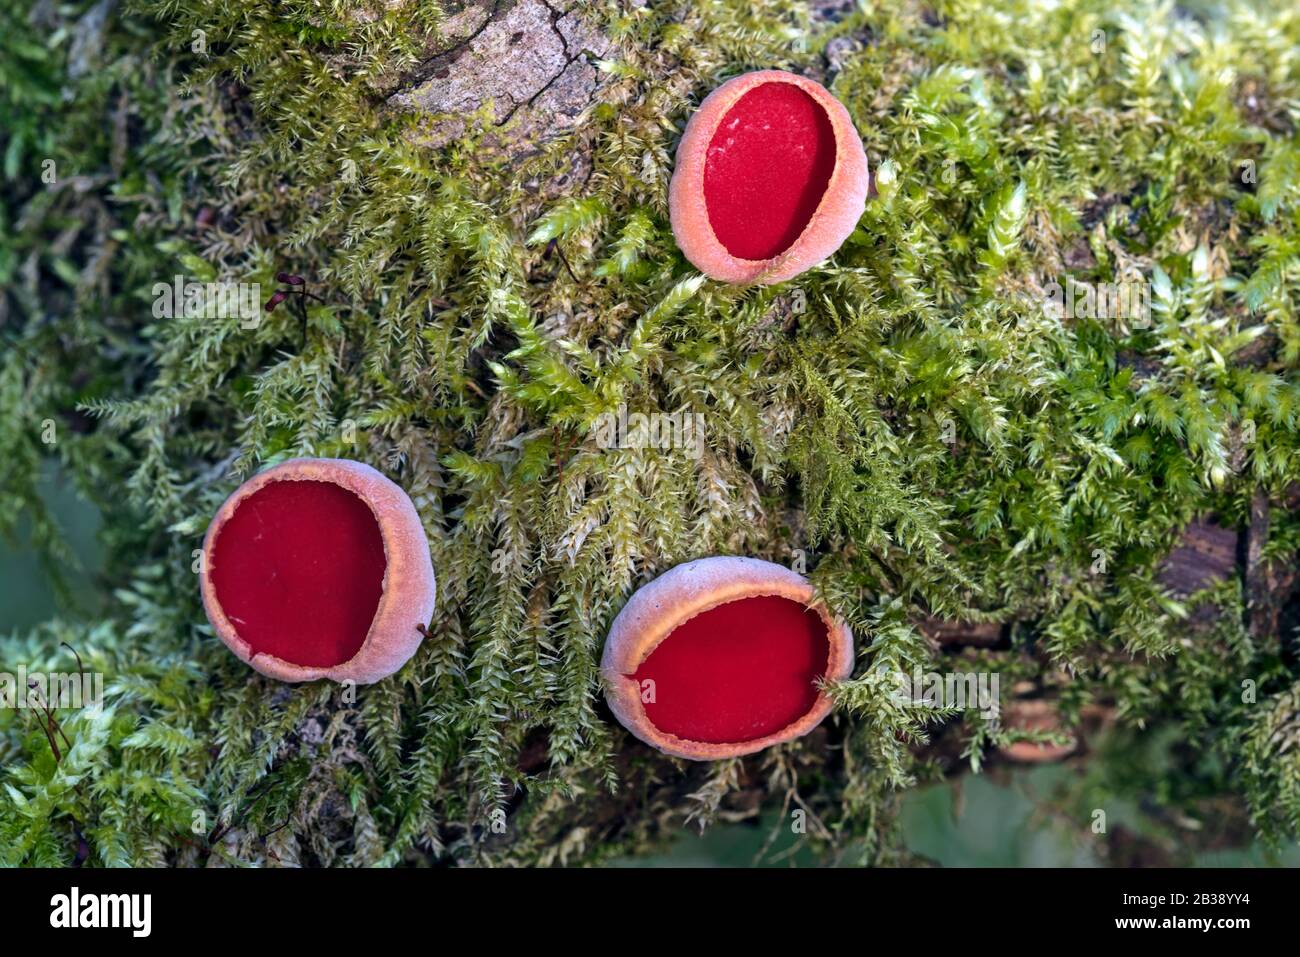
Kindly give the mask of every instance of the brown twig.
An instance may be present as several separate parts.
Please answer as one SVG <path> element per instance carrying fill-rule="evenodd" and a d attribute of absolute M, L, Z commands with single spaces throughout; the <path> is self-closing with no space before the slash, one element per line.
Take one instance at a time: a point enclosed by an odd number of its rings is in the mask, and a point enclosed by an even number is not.
<path fill-rule="evenodd" d="M 560 452 L 565 457 L 558 462 L 557 484 L 562 484 L 563 480 L 565 465 L 567 464 L 568 454 L 576 445 L 579 440 L 579 436 L 573 436 Z M 555 432 L 558 438 L 559 429 L 556 426 Z"/>
<path fill-rule="evenodd" d="M 558 255 L 565 268 L 575 283 L 579 282 L 578 278 L 559 244 L 558 238 L 553 238 L 548 242 L 544 255 L 544 259 L 549 259 L 553 253 Z"/>

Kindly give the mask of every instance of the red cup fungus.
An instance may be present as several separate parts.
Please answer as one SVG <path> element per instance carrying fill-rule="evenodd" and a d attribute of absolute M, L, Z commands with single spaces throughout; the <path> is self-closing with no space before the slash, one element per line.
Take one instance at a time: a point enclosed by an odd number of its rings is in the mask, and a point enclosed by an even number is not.
<path fill-rule="evenodd" d="M 689 121 L 677 151 L 677 161 L 669 192 L 670 217 L 676 241 L 686 258 L 704 274 L 725 282 L 769 284 L 788 280 L 831 256 L 852 232 L 864 210 L 869 188 L 868 164 L 862 144 L 845 107 L 819 83 L 781 70 L 745 73 L 724 83 L 707 97 Z"/>
<path fill-rule="evenodd" d="M 301 459 L 287 461 L 261 472 L 243 484 L 221 505 L 204 539 L 200 583 L 205 612 L 217 635 L 238 657 L 263 674 L 292 683 L 320 678 L 368 684 L 394 673 L 414 654 L 433 612 L 436 586 L 427 539 L 414 505 L 402 489 L 372 467 L 347 459 Z"/>
<path fill-rule="evenodd" d="M 785 567 L 753 558 L 711 557 L 676 566 L 637 591 L 615 619 L 605 645 L 601 668 L 611 709 L 622 724 L 638 738 L 668 754 L 695 760 L 712 760 L 749 754 L 808 733 L 830 713 L 831 701 L 817 686 L 818 679 L 847 679 L 853 668 L 852 634 L 848 626 L 815 601 L 811 582 Z"/>

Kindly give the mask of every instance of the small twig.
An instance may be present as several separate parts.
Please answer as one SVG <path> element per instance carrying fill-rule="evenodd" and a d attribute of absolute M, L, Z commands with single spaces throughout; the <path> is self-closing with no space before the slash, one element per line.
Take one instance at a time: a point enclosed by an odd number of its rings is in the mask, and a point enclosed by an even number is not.
<path fill-rule="evenodd" d="M 560 452 L 565 457 L 558 462 L 557 484 L 562 484 L 563 480 L 565 466 L 568 459 L 568 453 L 572 450 L 579 440 L 577 436 L 572 436 L 570 440 Z M 554 430 L 559 433 L 558 427 Z"/>
<path fill-rule="evenodd" d="M 72 747 L 72 743 L 61 727 L 48 705 L 39 694 L 38 683 L 33 679 L 28 682 L 28 688 L 38 693 L 36 699 L 44 717 L 41 726 L 49 742 L 57 764 L 62 761 L 62 753 L 59 749 L 54 736 L 55 732 L 63 739 L 66 748 L 70 751 Z"/>
<path fill-rule="evenodd" d="M 305 296 L 305 292 L 301 292 L 295 300 L 295 305 L 301 321 L 302 337 L 302 346 L 305 351 L 308 343 L 308 319 Z"/>
<path fill-rule="evenodd" d="M 548 243 L 543 257 L 549 259 L 553 253 L 558 255 L 565 268 L 575 283 L 579 282 L 578 278 L 559 244 L 558 238 L 553 238 Z"/>
<path fill-rule="evenodd" d="M 277 282 L 283 283 L 290 288 L 276 289 L 263 308 L 268 313 L 273 312 L 280 303 L 293 296 L 293 306 L 300 318 L 302 326 L 302 339 L 304 350 L 307 344 L 308 320 L 305 300 L 309 298 L 323 305 L 328 305 L 327 299 L 307 291 L 305 279 L 298 275 L 281 272 L 276 275 Z"/>
<path fill-rule="evenodd" d="M 283 822 L 260 836 L 260 840 L 264 842 L 272 835 L 286 827 L 291 823 L 292 818 L 291 816 Z"/>
<path fill-rule="evenodd" d="M 244 814 L 237 810 L 229 824 L 218 824 L 209 834 L 207 839 L 209 844 L 213 844 L 231 830 L 238 823 L 242 820 Z M 263 778 L 246 793 L 241 804 L 246 804 L 255 800 L 258 791 L 268 786 L 270 782 L 267 778 Z"/>
<path fill-rule="evenodd" d="M 78 673 L 82 674 L 85 670 L 78 652 L 69 644 L 65 641 L 60 641 L 61 645 L 68 648 L 74 655 L 78 663 Z"/>
<path fill-rule="evenodd" d="M 57 765 L 61 763 L 62 755 L 53 736 L 49 727 L 43 722 L 41 722 L 41 729 L 45 734 L 49 743 Z"/>

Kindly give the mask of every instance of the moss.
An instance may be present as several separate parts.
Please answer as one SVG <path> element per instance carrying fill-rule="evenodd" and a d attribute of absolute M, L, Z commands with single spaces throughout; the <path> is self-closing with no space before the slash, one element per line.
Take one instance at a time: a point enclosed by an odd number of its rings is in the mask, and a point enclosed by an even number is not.
<path fill-rule="evenodd" d="M 0 803 L 0 852 L 6 862 L 67 863 L 84 835 L 93 862 L 395 863 L 441 861 L 579 864 L 646 849 L 686 822 L 797 802 L 823 822 L 808 837 L 860 861 L 897 861 L 897 795 L 937 769 L 926 736 L 940 723 L 961 740 L 966 763 L 1015 736 L 974 714 L 930 714 L 881 694 L 892 672 L 947 666 L 914 624 L 925 617 L 1008 623 L 1011 640 L 961 659 L 1051 692 L 1069 718 L 1098 703 L 1131 725 L 1172 725 L 1243 773 L 1217 780 L 1271 838 L 1296 833 L 1283 729 L 1293 727 L 1297 663 L 1290 634 L 1249 632 L 1250 598 L 1233 582 L 1191 599 L 1161 583 L 1160 564 L 1198 514 L 1245 526 L 1257 495 L 1273 500 L 1266 553 L 1288 563 L 1300 531 L 1286 494 L 1297 477 L 1299 205 L 1296 184 L 1297 17 L 1237 0 L 1216 8 L 1116 2 L 895 4 L 828 17 L 794 1 L 575 5 L 574 13 L 608 40 L 589 109 L 572 125 L 493 143 L 474 129 L 436 149 L 421 138 L 420 115 L 391 108 L 392 92 L 419 85 L 423 60 L 456 46 L 454 14 L 427 3 L 140 0 L 98 29 L 88 3 L 45 9 L 0 31 L 6 190 L 0 202 L 4 356 L 0 361 L 0 531 L 37 507 L 40 460 L 53 453 L 106 510 L 113 611 L 103 622 L 60 622 L 5 640 L 5 661 L 71 665 L 64 640 L 109 677 L 107 709 L 60 716 L 74 747 L 56 763 L 34 713 L 0 711 L 7 786 Z M 354 456 L 382 467 L 412 494 L 426 525 L 441 586 L 432 636 L 399 675 L 372 688 L 284 687 L 252 675 L 210 636 L 198 603 L 192 555 L 216 506 L 254 468 L 295 455 Z M 841 713 L 816 736 L 744 761 L 681 768 L 635 744 L 605 714 L 595 666 L 607 625 L 641 579 L 694 556 L 733 552 L 790 562 L 797 550 L 863 641 L 858 676 L 834 689 Z M 740 290 L 701 280 L 673 247 L 665 203 L 673 148 L 692 104 L 726 76 L 755 67 L 790 67 L 824 79 L 852 112 L 873 168 L 876 197 L 834 262 L 780 287 Z M 325 303 L 264 314 L 260 323 L 151 317 L 151 286 L 176 274 L 273 285 L 277 270 L 305 275 Z M 617 407 L 705 414 L 706 452 L 597 449 L 592 424 Z M 1086 282 L 1149 281 L 1153 321 L 1056 317 L 1040 308 L 1046 290 Z M 58 528 L 35 510 L 38 535 L 58 562 Z M 46 157 L 61 171 L 55 186 L 39 180 Z"/>

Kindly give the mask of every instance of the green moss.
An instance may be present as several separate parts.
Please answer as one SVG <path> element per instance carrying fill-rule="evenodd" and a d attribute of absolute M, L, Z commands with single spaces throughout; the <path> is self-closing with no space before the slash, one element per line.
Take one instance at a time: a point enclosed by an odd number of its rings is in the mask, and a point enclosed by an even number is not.
<path fill-rule="evenodd" d="M 0 532 L 26 509 L 56 562 L 60 536 L 35 495 L 41 458 L 53 452 L 106 512 L 114 611 L 102 624 L 53 624 L 5 641 L 5 660 L 70 664 L 63 639 L 108 674 L 108 709 L 62 719 L 75 748 L 57 764 L 33 714 L 0 711 L 0 745 L 9 769 L 0 815 L 3 861 L 66 863 L 83 833 L 96 863 L 179 861 L 587 863 L 643 849 L 755 788 L 774 807 L 796 795 L 824 824 L 809 839 L 851 846 L 863 861 L 898 861 L 897 795 L 935 770 L 906 743 L 953 722 L 970 759 L 1015 735 L 976 716 L 920 714 L 880 693 L 886 673 L 938 661 L 911 623 L 920 615 L 1017 622 L 1014 648 L 971 657 L 981 667 L 1057 687 L 1067 716 L 1102 700 L 1127 723 L 1170 723 L 1244 773 L 1222 778 L 1269 837 L 1296 833 L 1294 771 L 1276 729 L 1295 727 L 1293 638 L 1244 631 L 1240 594 L 1218 594 L 1218 625 L 1197 631 L 1158 578 L 1158 565 L 1192 517 L 1209 511 L 1242 522 L 1257 492 L 1275 501 L 1269 547 L 1290 562 L 1300 526 L 1282 503 L 1300 473 L 1296 434 L 1300 201 L 1290 104 L 1299 92 L 1297 17 L 1239 1 L 1212 8 L 1098 2 L 893 4 L 825 23 L 793 1 L 582 5 L 613 40 L 599 102 L 575 129 L 516 156 L 469 136 L 438 150 L 418 146 L 380 96 L 446 23 L 434 4 L 142 0 L 109 20 L 97 69 L 71 76 L 69 50 L 87 4 L 49 14 L 72 33 L 15 21 L 0 32 L 6 189 L 0 207 L 5 353 L 0 366 Z M 199 606 L 191 557 L 216 506 L 251 469 L 293 455 L 348 455 L 381 465 L 412 494 L 424 518 L 440 580 L 433 636 L 394 679 L 363 689 L 280 686 L 252 674 L 211 637 Z M 796 548 L 860 638 L 859 675 L 833 690 L 842 711 L 822 735 L 742 762 L 680 768 L 633 743 L 602 709 L 596 664 L 608 623 L 641 579 L 695 556 L 740 552 L 788 562 Z M 700 278 L 674 247 L 665 209 L 672 152 L 689 107 L 724 75 L 770 65 L 828 78 L 863 133 L 878 195 L 834 261 L 778 288 L 736 290 Z M 235 321 L 152 318 L 149 288 L 178 272 L 273 285 L 280 269 L 305 275 L 327 303 L 309 307 L 307 328 L 283 308 L 248 330 Z M 706 454 L 598 450 L 591 425 L 617 406 L 705 414 Z M 1153 322 L 1053 318 L 1039 307 L 1045 287 L 1076 281 L 1150 280 Z M 580 156 L 590 174 L 556 193 L 545 186 Z M 67 186 L 40 183 L 40 159 L 54 158 Z M 1258 704 L 1237 703 L 1244 678 L 1258 682 Z M 46 418 L 61 425 L 56 446 L 41 443 Z"/>

